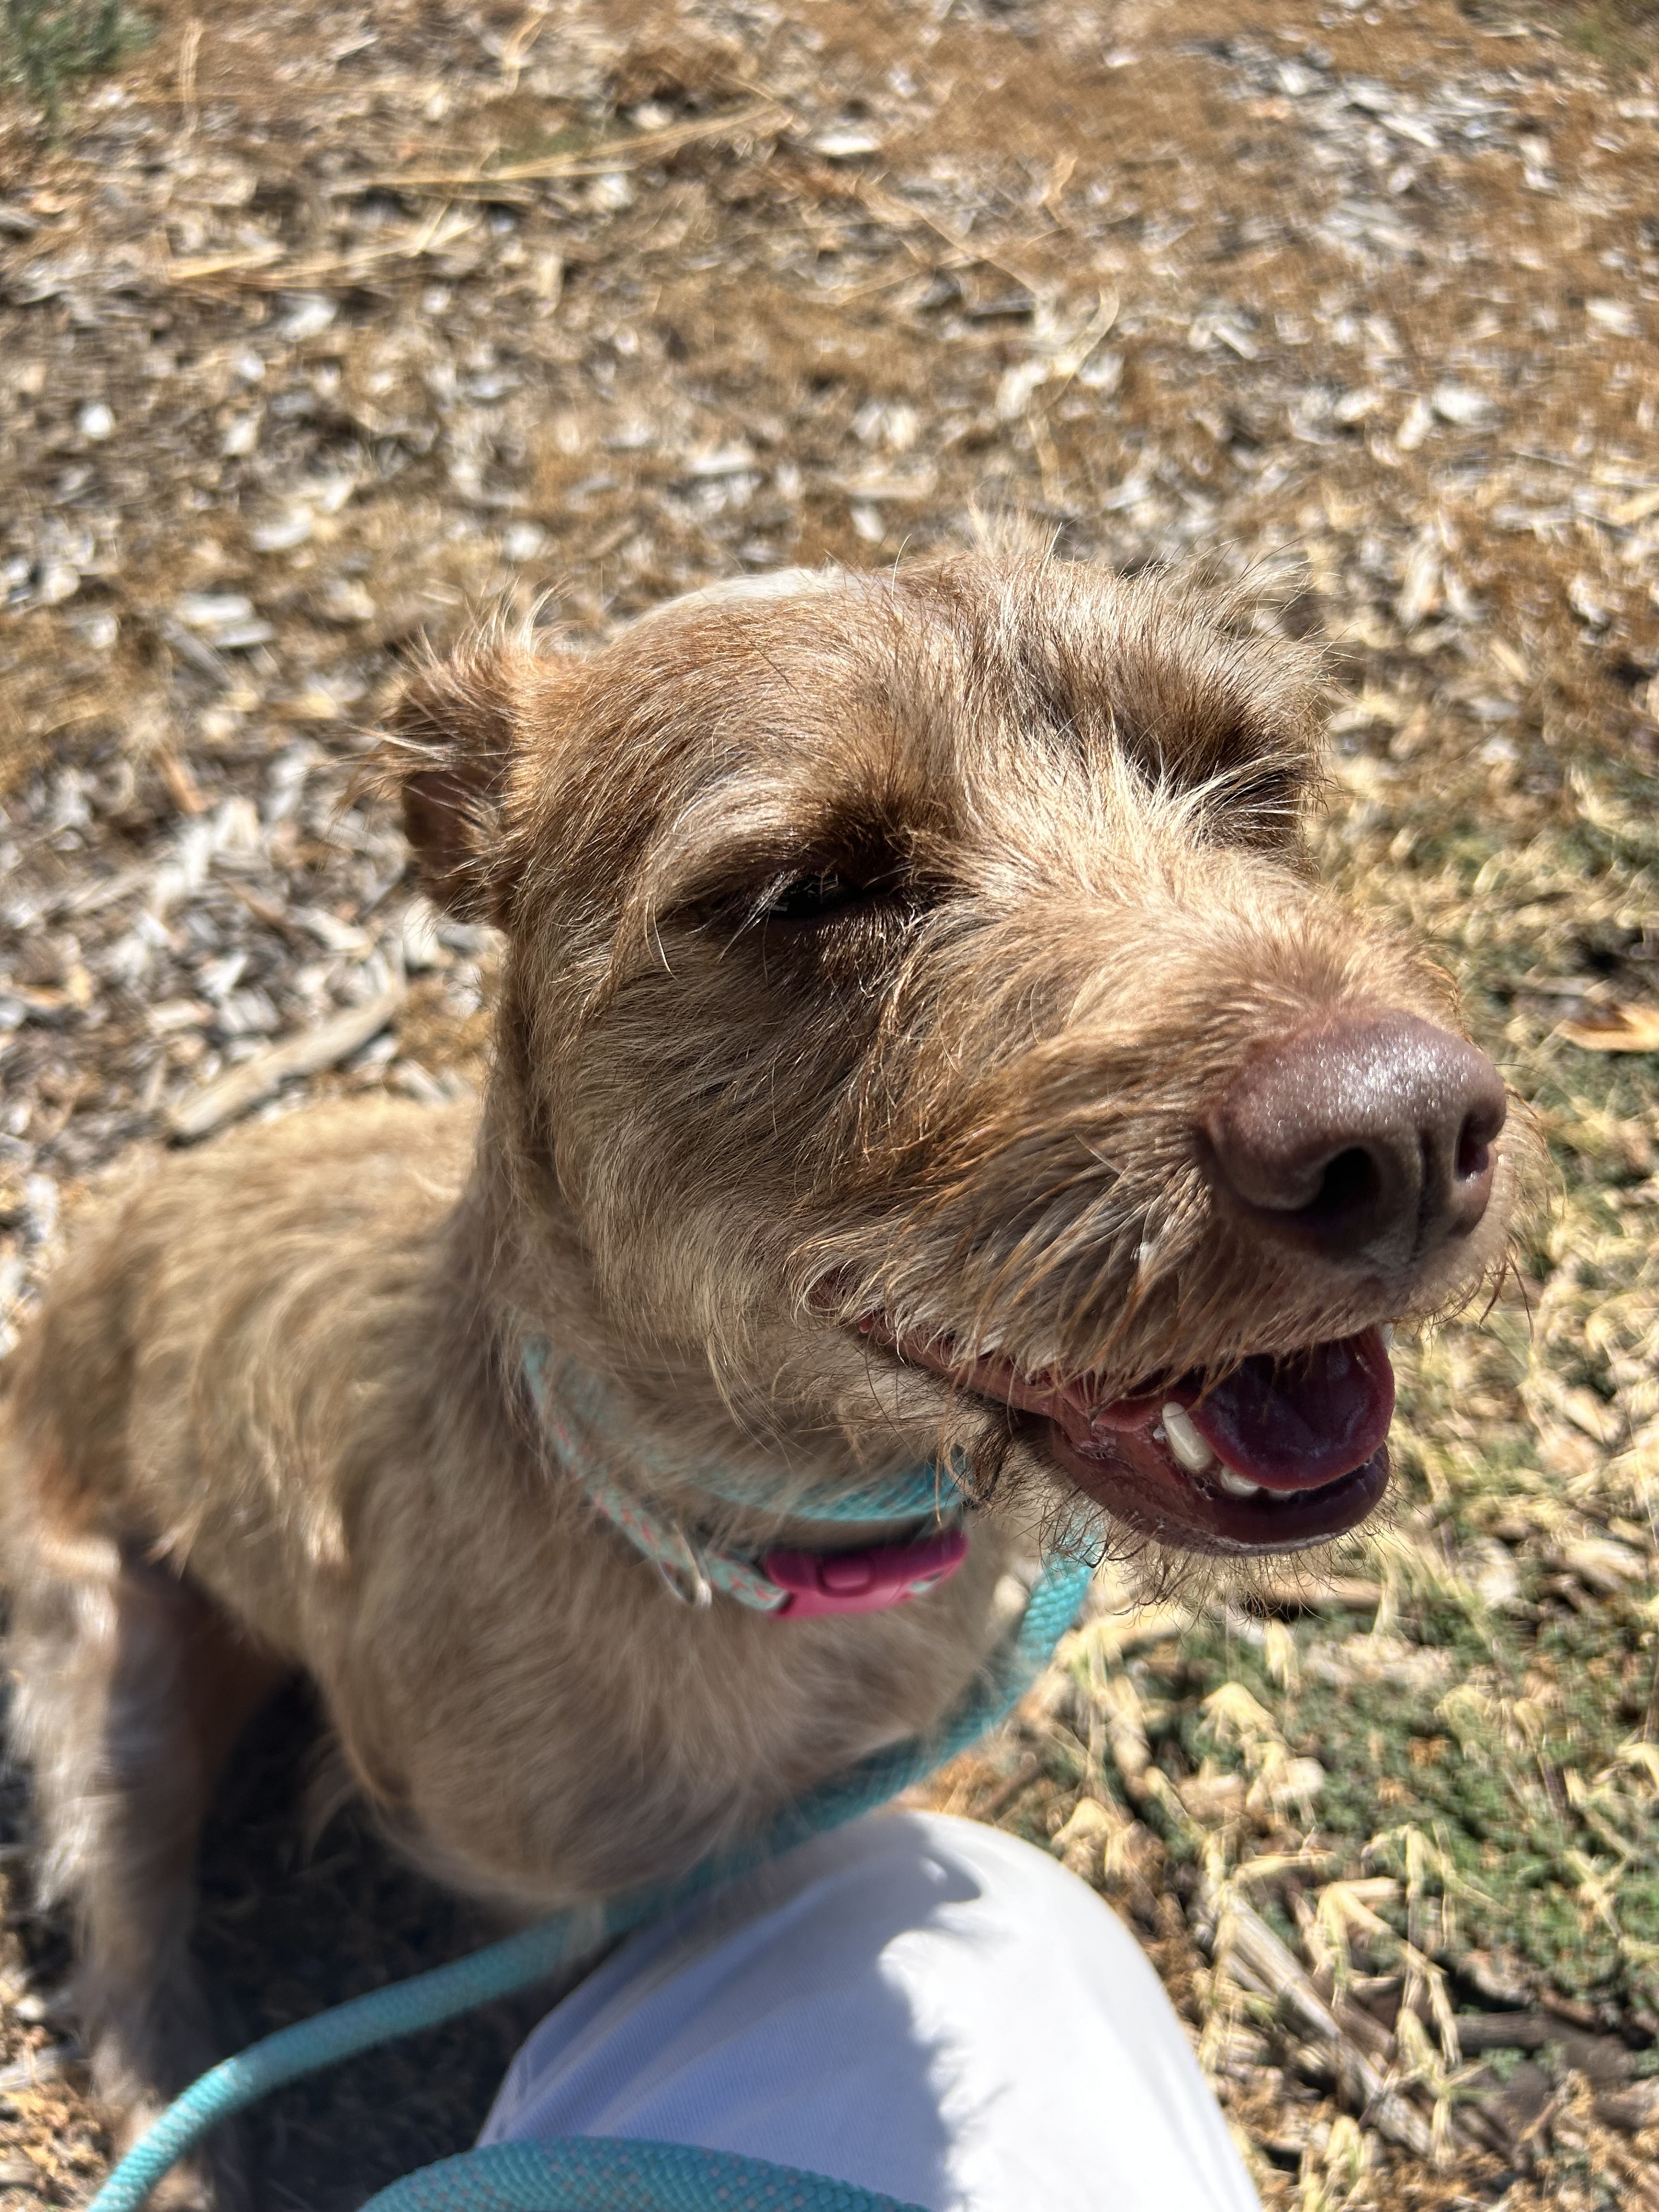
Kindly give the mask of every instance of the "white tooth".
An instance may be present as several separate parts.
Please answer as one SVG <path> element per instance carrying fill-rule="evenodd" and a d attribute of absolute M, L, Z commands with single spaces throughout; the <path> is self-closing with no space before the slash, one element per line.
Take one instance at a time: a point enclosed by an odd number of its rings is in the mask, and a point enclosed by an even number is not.
<path fill-rule="evenodd" d="M 1190 1473 L 1204 1474 L 1214 1462 L 1216 1455 L 1194 1425 L 1184 1407 L 1173 1401 L 1162 1407 L 1162 1423 L 1170 1449 L 1180 1464 Z"/>
<path fill-rule="evenodd" d="M 1239 1498 L 1253 1498 L 1261 1494 L 1261 1486 L 1235 1474 L 1224 1467 L 1218 1472 L 1217 1479 L 1220 1487 L 1227 1493 Z"/>
<path fill-rule="evenodd" d="M 1395 1335 L 1395 1324 L 1389 1323 L 1381 1327 L 1380 1333 L 1385 1349 L 1391 1349 Z"/>

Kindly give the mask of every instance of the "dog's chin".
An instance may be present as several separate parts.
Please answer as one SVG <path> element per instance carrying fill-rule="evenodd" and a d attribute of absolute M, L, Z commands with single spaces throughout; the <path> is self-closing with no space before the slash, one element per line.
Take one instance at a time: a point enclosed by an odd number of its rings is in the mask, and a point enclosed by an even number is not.
<path fill-rule="evenodd" d="M 947 1342 L 915 1340 L 894 1334 L 876 1315 L 860 1322 L 860 1332 L 907 1366 L 929 1368 L 956 1387 L 994 1406 L 1037 1462 L 1121 1528 L 1166 1552 L 1237 1560 L 1315 1549 L 1354 1529 L 1379 1507 L 1388 1489 L 1394 1378 L 1383 1332 L 1376 1327 L 1277 1358 L 1257 1355 L 1213 1384 L 1191 1374 L 1109 1399 L 1082 1382 L 1024 1374 L 998 1355 L 963 1360 Z"/>

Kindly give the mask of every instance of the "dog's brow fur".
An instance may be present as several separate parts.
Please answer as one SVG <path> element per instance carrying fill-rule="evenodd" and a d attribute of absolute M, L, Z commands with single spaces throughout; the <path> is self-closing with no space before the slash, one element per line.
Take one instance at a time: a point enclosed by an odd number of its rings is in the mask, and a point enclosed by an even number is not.
<path fill-rule="evenodd" d="M 1447 1308 L 1494 1279 L 1535 1148 L 1512 1115 L 1486 1222 L 1451 1256 L 1385 1285 L 1279 1255 L 1213 1206 L 1199 1133 L 1206 1108 L 1261 1046 L 1338 1008 L 1377 1005 L 1455 1024 L 1447 979 L 1311 882 L 1303 823 L 1321 783 L 1319 663 L 1202 578 L 1132 576 L 995 548 L 878 576 L 789 577 L 665 608 L 587 658 L 492 631 L 415 676 L 380 753 L 434 899 L 507 932 L 495 1066 L 482 1112 L 362 1103 L 252 1127 L 143 1182 L 68 1261 L 10 1368 L 1 1438 L 21 1742 L 34 1761 L 52 1869 L 81 1920 L 87 2032 L 99 2085 L 126 2131 L 205 2057 L 205 2011 L 186 1963 L 191 1851 L 219 1756 L 271 1681 L 301 1668 L 318 1682 L 355 1779 L 416 1852 L 465 1885 L 529 1911 L 592 1898 L 685 1865 L 847 1763 L 935 1721 L 962 1693 L 996 1633 L 992 1594 L 1008 1558 L 1037 1535 L 1142 1551 L 1152 1582 L 1178 1563 L 1081 1508 L 1035 1434 L 986 1400 L 860 1340 L 860 1316 L 1118 1392 Z M 687 1480 L 709 1461 L 776 1495 L 775 1511 L 695 1509 L 712 1536 L 753 1545 L 787 1529 L 793 1489 L 856 1481 L 951 1452 L 980 1500 L 968 1567 L 927 1598 L 879 1615 L 778 1626 L 726 1602 L 688 1611 L 553 1471 L 519 1382 L 531 1335 L 580 1360 L 611 1392 L 611 1473 L 691 1510 Z"/>

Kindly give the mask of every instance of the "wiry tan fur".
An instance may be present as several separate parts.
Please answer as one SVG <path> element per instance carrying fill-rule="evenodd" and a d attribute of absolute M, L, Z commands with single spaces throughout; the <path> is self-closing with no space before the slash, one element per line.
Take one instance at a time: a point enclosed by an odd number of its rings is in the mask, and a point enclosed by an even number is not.
<path fill-rule="evenodd" d="M 1512 1118 L 1486 1222 L 1440 1271 L 1389 1281 L 1261 1249 L 1211 1204 L 1196 1127 L 1253 1048 L 1334 1006 L 1363 1000 L 1455 1021 L 1446 979 L 1310 881 L 1301 823 L 1321 773 L 1316 667 L 1214 591 L 1014 554 L 980 553 L 893 575 L 805 579 L 678 604 L 584 659 L 492 635 L 415 679 L 386 750 L 432 894 L 507 934 L 495 1069 L 483 1111 L 354 1104 L 253 1127 L 155 1173 L 68 1261 L 11 1368 L 3 1448 L 21 1740 L 35 1764 L 51 1866 L 81 1917 L 87 2027 L 100 2084 L 129 2130 L 209 2053 L 185 1950 L 195 1832 L 223 1749 L 273 1680 L 301 1668 L 318 1682 L 358 1784 L 429 1863 L 519 1910 L 584 1900 L 682 1868 L 860 1755 L 936 1721 L 963 1692 L 998 1632 L 992 1594 L 1008 1559 L 1044 1526 L 1106 1542 L 1040 1448 L 992 1404 L 870 1346 L 851 1325 L 863 1313 L 1115 1391 L 1445 1308 L 1496 1273 L 1530 1139 Z M 538 1334 L 605 1378 L 613 1395 L 610 1472 L 672 1508 L 700 1463 L 775 1486 L 775 1514 L 726 1512 L 713 1533 L 756 1545 L 787 1528 L 791 1486 L 849 1483 L 955 1449 L 982 1500 L 961 1576 L 888 1613 L 781 1626 L 726 1601 L 688 1609 L 556 1474 L 521 1389 L 521 1347 Z M 792 879 L 839 870 L 890 887 L 888 902 L 811 932 L 768 913 Z"/>

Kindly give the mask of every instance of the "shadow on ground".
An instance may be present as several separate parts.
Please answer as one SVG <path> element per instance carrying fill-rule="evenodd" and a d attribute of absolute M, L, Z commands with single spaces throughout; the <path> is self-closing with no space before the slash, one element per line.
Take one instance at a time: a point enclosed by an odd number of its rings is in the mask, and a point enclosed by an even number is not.
<path fill-rule="evenodd" d="M 319 1720 L 311 1699 L 297 1687 L 272 1702 L 240 1749 L 204 1843 L 198 1952 L 247 2038 L 264 2033 L 475 1949 L 503 1932 L 500 1922 L 439 1889 L 399 1860 L 359 1805 L 338 1810 L 314 1838 L 308 1834 L 304 1808 L 324 1756 Z M 348 2212 L 402 2173 L 465 2148 L 473 2141 L 514 2051 L 553 2000 L 547 1986 L 360 2057 L 274 2096 L 254 2114 L 250 2131 L 262 2212 Z"/>

